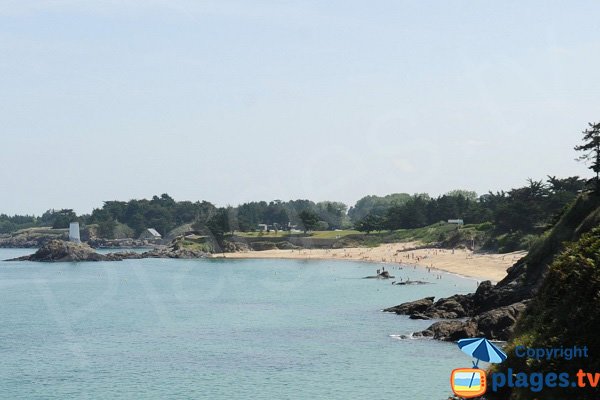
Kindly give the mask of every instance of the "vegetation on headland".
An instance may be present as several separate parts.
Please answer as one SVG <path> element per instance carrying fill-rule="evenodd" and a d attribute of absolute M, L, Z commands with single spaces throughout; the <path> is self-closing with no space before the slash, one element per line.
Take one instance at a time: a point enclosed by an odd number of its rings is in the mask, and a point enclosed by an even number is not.
<path fill-rule="evenodd" d="M 315 202 L 304 200 L 243 203 L 236 207 L 217 207 L 208 202 L 176 201 L 168 195 L 154 196 L 151 200 L 106 201 L 102 208 L 94 209 L 91 214 L 77 216 L 71 209 L 49 210 L 40 217 L 0 215 L 0 233 L 13 233 L 21 229 L 44 226 L 58 229 L 67 228 L 70 221 L 79 221 L 82 228 L 90 231 L 94 236 L 107 239 L 124 238 L 137 238 L 146 228 L 154 228 L 165 237 L 172 238 L 187 231 L 194 231 L 213 238 L 217 241 L 243 239 L 269 241 L 306 237 L 325 246 L 342 245 L 374 246 L 382 243 L 417 240 L 449 247 L 461 245 L 505 252 L 528 248 L 560 214 L 562 210 L 585 186 L 585 181 L 577 177 L 559 178 L 549 177 L 546 182 L 529 180 L 525 187 L 478 196 L 473 192 L 458 190 L 433 198 L 425 194 L 396 194 L 382 197 L 366 196 L 349 209 L 341 202 Z M 462 219 L 465 225 L 449 224 L 448 219 Z M 268 231 L 258 230 L 261 223 Z"/>
<path fill-rule="evenodd" d="M 599 191 L 600 157 L 600 124 L 596 123 L 583 132 L 582 144 L 574 148 L 582 153 L 581 160 L 591 162 L 590 169 L 596 173 L 596 178 L 587 182 L 575 176 L 561 179 L 549 175 L 546 181 L 528 179 L 526 186 L 479 196 L 473 191 L 456 190 L 434 198 L 426 194 L 397 193 L 384 196 L 365 196 L 352 207 L 336 201 L 280 200 L 251 202 L 232 207 L 218 207 L 207 201 L 176 201 L 166 193 L 148 200 L 106 201 L 103 206 L 86 215 L 76 215 L 72 209 L 49 210 L 39 217 L 27 215 L 0 215 L 0 234 L 11 234 L 23 229 L 38 227 L 67 228 L 70 222 L 78 221 L 88 235 L 104 239 L 135 238 L 149 228 L 155 229 L 164 237 L 170 239 L 192 231 L 223 247 L 224 241 L 256 237 L 266 242 L 302 237 L 340 247 L 347 244 L 358 245 L 376 245 L 384 242 L 415 240 L 451 247 L 461 245 L 502 252 L 527 249 L 558 219 L 566 206 L 587 187 L 594 186 Z M 447 224 L 448 220 L 459 220 L 461 224 Z"/>
<path fill-rule="evenodd" d="M 552 261 L 548 271 L 528 271 L 529 277 L 538 275 L 537 281 L 542 282 L 537 293 L 522 316 L 517 322 L 514 335 L 506 349 L 509 355 L 508 361 L 492 368 L 490 372 L 501 372 L 506 374 L 509 367 L 515 372 L 537 373 L 560 372 L 569 373 L 572 381 L 580 369 L 586 372 L 595 373 L 600 371 L 600 337 L 597 333 L 600 328 L 600 314 L 597 307 L 600 294 L 600 199 L 597 193 L 579 198 L 570 208 L 570 218 L 553 228 L 530 256 L 540 261 Z M 537 360 L 515 357 L 515 346 L 524 346 L 534 348 L 555 348 L 587 345 L 589 356 L 570 360 L 559 358 Z M 540 399 L 566 398 L 571 399 L 597 399 L 600 395 L 600 387 L 588 388 L 559 388 L 545 387 L 543 391 L 535 394 L 535 398 Z M 499 393 L 487 393 L 490 399 L 505 399 L 522 400 L 532 398 L 532 392 L 527 388 L 505 388 Z M 557 253 L 553 260 L 550 257 Z"/>

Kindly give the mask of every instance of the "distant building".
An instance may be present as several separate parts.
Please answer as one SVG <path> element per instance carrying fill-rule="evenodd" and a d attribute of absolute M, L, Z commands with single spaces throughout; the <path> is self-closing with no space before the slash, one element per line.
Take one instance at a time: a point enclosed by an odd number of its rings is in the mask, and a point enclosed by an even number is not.
<path fill-rule="evenodd" d="M 139 238 L 141 239 L 148 240 L 160 240 L 162 237 L 158 231 L 157 231 L 153 228 L 149 228 L 145 230 L 144 230 L 140 236 Z"/>
<path fill-rule="evenodd" d="M 69 228 L 69 241 L 79 243 L 81 242 L 80 237 L 80 232 L 79 223 L 77 222 L 71 222 Z"/>
<path fill-rule="evenodd" d="M 464 225 L 464 223 L 463 219 L 449 219 L 448 222 L 450 224 Z"/>
<path fill-rule="evenodd" d="M 264 232 L 268 231 L 268 225 L 266 224 L 258 224 L 257 226 L 257 230 L 260 232 Z"/>

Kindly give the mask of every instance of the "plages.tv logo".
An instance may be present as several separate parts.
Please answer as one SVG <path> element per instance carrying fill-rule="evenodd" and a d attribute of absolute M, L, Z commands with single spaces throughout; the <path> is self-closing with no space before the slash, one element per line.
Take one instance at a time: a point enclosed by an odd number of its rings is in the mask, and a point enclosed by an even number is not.
<path fill-rule="evenodd" d="M 479 361 L 483 361 L 489 363 L 500 363 L 507 359 L 507 355 L 491 342 L 484 338 L 472 338 L 470 339 L 462 339 L 458 341 L 458 346 L 462 351 L 476 359 L 473 363 L 472 368 L 459 368 L 452 371 L 450 380 L 452 391 L 458 396 L 465 398 L 477 397 L 485 394 L 487 389 L 486 372 L 478 368 Z"/>

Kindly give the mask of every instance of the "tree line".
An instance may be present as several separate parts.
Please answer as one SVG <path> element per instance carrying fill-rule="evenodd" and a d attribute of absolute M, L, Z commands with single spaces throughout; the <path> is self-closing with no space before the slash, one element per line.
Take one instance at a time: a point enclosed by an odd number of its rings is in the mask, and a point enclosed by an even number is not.
<path fill-rule="evenodd" d="M 365 196 L 349 209 L 344 203 L 332 201 L 316 202 L 308 200 L 272 201 L 247 202 L 234 207 L 218 207 L 207 201 L 176 201 L 167 193 L 147 199 L 124 201 L 105 201 L 102 207 L 95 209 L 89 214 L 77 216 L 72 209 L 49 210 L 40 216 L 0 214 L 0 234 L 12 233 L 20 229 L 43 226 L 55 228 L 67 228 L 70 222 L 77 221 L 84 225 L 96 224 L 98 233 L 103 237 L 111 238 L 119 226 L 130 235 L 139 236 L 146 228 L 153 228 L 163 235 L 184 224 L 191 224 L 194 229 L 207 231 L 220 238 L 228 232 L 241 231 L 245 232 L 257 230 L 259 224 L 266 224 L 268 229 L 285 230 L 296 228 L 304 231 L 354 228 L 363 232 L 419 228 L 449 219 L 461 219 L 467 224 L 491 223 L 497 233 L 539 233 L 558 216 L 563 208 L 573 200 L 576 195 L 587 187 L 600 192 L 600 123 L 590 123 L 589 128 L 583 131 L 582 143 L 574 148 L 583 154 L 578 159 L 589 164 L 589 168 L 595 173 L 595 177 L 587 181 L 576 176 L 561 179 L 549 176 L 546 181 L 528 180 L 525 186 L 495 193 L 490 192 L 480 196 L 471 191 L 458 190 L 433 198 L 426 194 L 397 193 L 384 196 Z"/>
<path fill-rule="evenodd" d="M 450 219 L 462 219 L 465 224 L 480 224 L 486 222 L 492 223 L 497 233 L 510 233 L 514 232 L 531 233 L 538 233 L 544 230 L 546 226 L 552 222 L 565 206 L 571 202 L 586 186 L 586 181 L 576 176 L 565 178 L 548 177 L 545 182 L 529 179 L 527 185 L 507 191 L 491 192 L 478 197 L 474 192 L 458 190 L 433 198 L 426 194 L 398 197 L 398 200 L 384 206 L 379 205 L 376 201 L 370 200 L 374 205 L 355 225 L 358 230 L 369 233 L 375 231 L 419 228 Z"/>
<path fill-rule="evenodd" d="M 352 228 L 365 232 L 417 228 L 452 219 L 463 219 L 466 224 L 492 223 L 498 232 L 522 231 L 527 233 L 541 231 L 585 186 L 585 180 L 575 177 L 563 178 L 549 177 L 545 182 L 528 179 L 528 185 L 519 188 L 476 196 L 475 192 L 458 190 L 433 198 L 426 194 L 413 194 L 399 193 L 386 196 L 365 196 L 349 209 L 344 203 L 331 201 L 315 202 L 308 200 L 270 201 L 247 202 L 234 207 L 217 207 L 208 201 L 176 201 L 167 193 L 147 199 L 124 201 L 106 201 L 101 208 L 94 209 L 91 214 L 77 216 L 71 209 L 49 210 L 40 217 L 0 215 L 0 233 L 9 233 L 19 229 L 37 226 L 50 226 L 54 228 L 67 228 L 70 221 L 79 221 L 83 226 L 97 224 L 99 235 L 109 238 L 117 225 L 125 225 L 136 237 L 148 228 L 153 228 L 163 235 L 184 224 L 190 224 L 197 230 L 207 229 L 218 235 L 236 231 L 248 232 L 257 230 L 260 223 L 274 230 L 287 230 L 294 228 L 304 231 L 345 229 Z"/>

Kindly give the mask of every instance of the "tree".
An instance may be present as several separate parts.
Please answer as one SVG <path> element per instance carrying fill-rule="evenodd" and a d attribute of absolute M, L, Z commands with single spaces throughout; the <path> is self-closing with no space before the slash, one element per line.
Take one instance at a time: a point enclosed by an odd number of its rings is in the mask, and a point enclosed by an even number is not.
<path fill-rule="evenodd" d="M 111 218 L 106 220 L 101 221 L 98 225 L 98 235 L 103 238 L 110 239 L 114 239 L 114 231 L 116 226 L 116 222 Z"/>
<path fill-rule="evenodd" d="M 315 230 L 318 226 L 319 222 L 319 217 L 315 212 L 308 210 L 303 210 L 298 215 L 301 221 L 305 235 L 309 231 Z"/>
<path fill-rule="evenodd" d="M 470 201 L 476 201 L 478 197 L 476 192 L 474 191 L 465 190 L 461 189 L 456 189 L 448 192 L 446 195 L 452 197 L 457 197 L 461 196 L 466 199 Z"/>
<path fill-rule="evenodd" d="M 412 197 L 406 193 L 394 193 L 383 197 L 372 195 L 363 197 L 352 207 L 348 211 L 348 216 L 353 223 L 357 223 L 369 214 L 376 215 L 383 217 L 388 209 L 391 205 L 401 205 L 407 202 Z"/>
<path fill-rule="evenodd" d="M 229 213 L 227 208 L 219 208 L 213 216 L 207 221 L 206 225 L 209 230 L 218 241 L 222 240 L 226 232 L 230 231 Z"/>
<path fill-rule="evenodd" d="M 52 222 L 52 229 L 61 229 L 68 228 L 71 222 L 77 221 L 77 217 L 75 213 L 72 209 L 62 209 L 59 211 L 53 211 L 52 214 L 53 221 Z"/>
<path fill-rule="evenodd" d="M 372 231 L 376 230 L 380 232 L 383 228 L 384 219 L 378 215 L 372 214 L 367 214 L 365 217 L 355 224 L 356 229 L 362 232 L 366 232 L 368 235 Z"/>
<path fill-rule="evenodd" d="M 600 123 L 593 124 L 588 122 L 589 128 L 583 131 L 583 144 L 581 145 L 575 146 L 574 150 L 584 152 L 577 160 L 580 161 L 591 162 L 589 169 L 596 173 L 595 182 L 595 188 L 596 192 L 600 192 Z"/>

